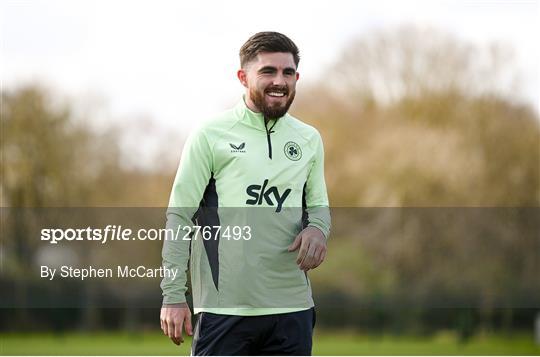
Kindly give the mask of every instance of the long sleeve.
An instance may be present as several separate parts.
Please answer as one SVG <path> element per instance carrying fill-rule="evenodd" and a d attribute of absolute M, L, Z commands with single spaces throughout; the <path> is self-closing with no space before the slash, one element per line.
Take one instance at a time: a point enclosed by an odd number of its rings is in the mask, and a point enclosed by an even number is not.
<path fill-rule="evenodd" d="M 318 228 L 322 231 L 326 238 L 328 238 L 330 232 L 331 222 L 328 199 L 324 175 L 324 149 L 322 140 L 319 134 L 317 136 L 316 149 L 316 153 L 307 179 L 305 191 L 306 209 L 308 216 L 308 226 L 312 226 Z"/>
<path fill-rule="evenodd" d="M 199 130 L 192 133 L 185 144 L 170 196 L 167 212 L 167 220 L 166 227 L 175 235 L 179 228 L 193 225 L 192 218 L 197 210 L 212 174 L 213 164 L 211 148 L 203 132 Z M 185 302 L 185 297 L 187 278 L 187 267 L 189 259 L 189 251 L 190 241 L 182 239 L 185 234 L 181 229 L 179 234 L 173 239 L 165 240 L 162 251 L 163 267 L 176 272 L 176 278 L 165 276 L 161 283 L 164 304 L 169 304 Z"/>

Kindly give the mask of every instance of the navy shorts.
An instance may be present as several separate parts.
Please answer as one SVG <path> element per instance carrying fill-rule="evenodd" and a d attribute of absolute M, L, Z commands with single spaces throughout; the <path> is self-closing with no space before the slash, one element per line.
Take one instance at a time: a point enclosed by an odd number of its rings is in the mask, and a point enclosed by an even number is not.
<path fill-rule="evenodd" d="M 223 315 L 204 312 L 198 314 L 192 346 L 191 354 L 197 356 L 220 355 L 311 355 L 313 329 L 315 325 L 315 308 L 302 311 L 272 315 L 252 316 L 239 316 Z"/>

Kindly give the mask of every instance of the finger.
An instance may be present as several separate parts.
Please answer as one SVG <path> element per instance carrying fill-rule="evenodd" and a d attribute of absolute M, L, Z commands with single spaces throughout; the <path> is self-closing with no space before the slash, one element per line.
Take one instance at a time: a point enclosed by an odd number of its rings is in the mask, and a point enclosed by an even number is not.
<path fill-rule="evenodd" d="M 302 239 L 299 251 L 296 262 L 299 266 L 307 253 L 309 247 L 309 243 L 308 239 Z"/>
<path fill-rule="evenodd" d="M 193 334 L 193 332 L 191 320 L 191 315 L 189 312 L 186 316 L 185 321 L 185 327 L 186 333 L 190 336 L 194 335 Z"/>
<path fill-rule="evenodd" d="M 322 262 L 321 259 L 322 255 L 323 247 L 319 247 L 315 250 L 314 255 L 314 262 L 312 268 L 312 269 L 318 267 L 321 263 Z"/>
<path fill-rule="evenodd" d="M 317 244 L 310 244 L 310 245 L 307 255 L 306 253 L 307 258 L 305 263 L 306 267 L 306 268 L 310 269 L 313 268 L 316 262 L 316 260 L 315 256 L 316 252 L 319 247 Z"/>
<path fill-rule="evenodd" d="M 319 251 L 319 255 L 318 259 L 319 263 L 318 265 L 322 264 L 323 260 L 324 261 L 326 254 L 327 249 L 326 246 L 323 246 L 320 252 Z"/>
<path fill-rule="evenodd" d="M 316 248 L 315 244 L 310 244 L 309 248 L 303 261 L 301 264 L 301 269 L 308 269 L 308 270 L 312 268 L 315 262 L 314 255 Z"/>
<path fill-rule="evenodd" d="M 324 262 L 327 252 L 327 251 L 325 248 L 322 253 L 321 262 L 321 263 Z"/>
<path fill-rule="evenodd" d="M 160 326 L 164 334 L 167 335 L 166 328 L 164 321 L 165 317 L 164 308 L 162 308 L 160 312 Z"/>
<path fill-rule="evenodd" d="M 171 340 L 174 344 L 179 345 L 184 341 L 180 338 L 174 337 L 175 336 L 169 338 L 171 339 Z"/>
<path fill-rule="evenodd" d="M 311 267 L 312 269 L 316 267 L 318 265 L 320 252 L 322 250 L 322 246 L 320 245 L 316 245 L 311 256 L 312 261 L 311 263 Z"/>
<path fill-rule="evenodd" d="M 302 270 L 306 270 L 309 259 L 309 249 L 304 256 L 302 260 L 299 265 L 299 268 Z"/>
<path fill-rule="evenodd" d="M 162 318 L 161 322 L 162 328 L 164 335 L 168 335 L 168 326 L 166 322 Z"/>
<path fill-rule="evenodd" d="M 307 267 L 308 269 L 309 257 L 309 248 L 305 255 L 303 259 L 299 265 L 299 268 L 302 270 L 306 270 Z"/>
<path fill-rule="evenodd" d="M 164 320 L 160 319 L 160 326 L 165 336 L 166 334 L 167 336 L 166 330 L 166 326 L 163 321 Z"/>
<path fill-rule="evenodd" d="M 299 233 L 296 237 L 292 244 L 288 247 L 288 251 L 291 252 L 296 250 L 300 246 L 302 233 Z"/>
<path fill-rule="evenodd" d="M 182 321 L 175 323 L 174 338 L 176 339 L 180 342 L 179 343 L 183 342 L 182 329 L 183 321 Z"/>
<path fill-rule="evenodd" d="M 174 322 L 170 319 L 169 319 L 165 322 L 167 322 L 167 326 L 168 334 L 169 338 L 174 339 L 175 332 L 174 329 L 175 329 Z"/>

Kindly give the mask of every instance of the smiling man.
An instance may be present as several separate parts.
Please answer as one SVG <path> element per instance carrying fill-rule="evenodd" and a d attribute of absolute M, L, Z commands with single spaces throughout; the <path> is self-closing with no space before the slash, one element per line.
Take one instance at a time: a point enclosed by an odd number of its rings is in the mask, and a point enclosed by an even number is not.
<path fill-rule="evenodd" d="M 167 212 L 167 227 L 176 232 L 188 232 L 188 239 L 177 237 L 166 240 L 163 249 L 163 267 L 177 271 L 177 278 L 165 277 L 161 284 L 164 297 L 160 320 L 163 331 L 176 345 L 183 342 L 182 329 L 192 336 L 191 312 L 186 302 L 187 267 L 189 262 L 194 311 L 198 318 L 192 345 L 192 355 L 310 355 L 315 317 L 314 304 L 307 272 L 319 266 L 326 256 L 326 242 L 330 229 L 330 217 L 324 175 L 324 152 L 321 138 L 317 130 L 286 113 L 295 98 L 299 58 L 298 48 L 287 36 L 276 32 L 260 32 L 251 37 L 240 49 L 240 69 L 236 74 L 247 92 L 236 106 L 207 122 L 190 136 L 184 148 L 172 191 Z"/>

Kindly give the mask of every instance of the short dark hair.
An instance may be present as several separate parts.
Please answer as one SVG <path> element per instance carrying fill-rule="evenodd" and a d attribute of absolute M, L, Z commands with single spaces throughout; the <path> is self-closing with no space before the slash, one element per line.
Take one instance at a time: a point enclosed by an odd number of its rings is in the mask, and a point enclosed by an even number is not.
<path fill-rule="evenodd" d="M 269 32 L 261 32 L 257 33 L 248 39 L 241 48 L 239 53 L 241 68 L 245 68 L 246 64 L 255 59 L 258 54 L 262 52 L 281 52 L 292 53 L 296 67 L 298 67 L 300 58 L 298 49 L 294 42 L 289 38 L 281 33 L 267 31 Z"/>

